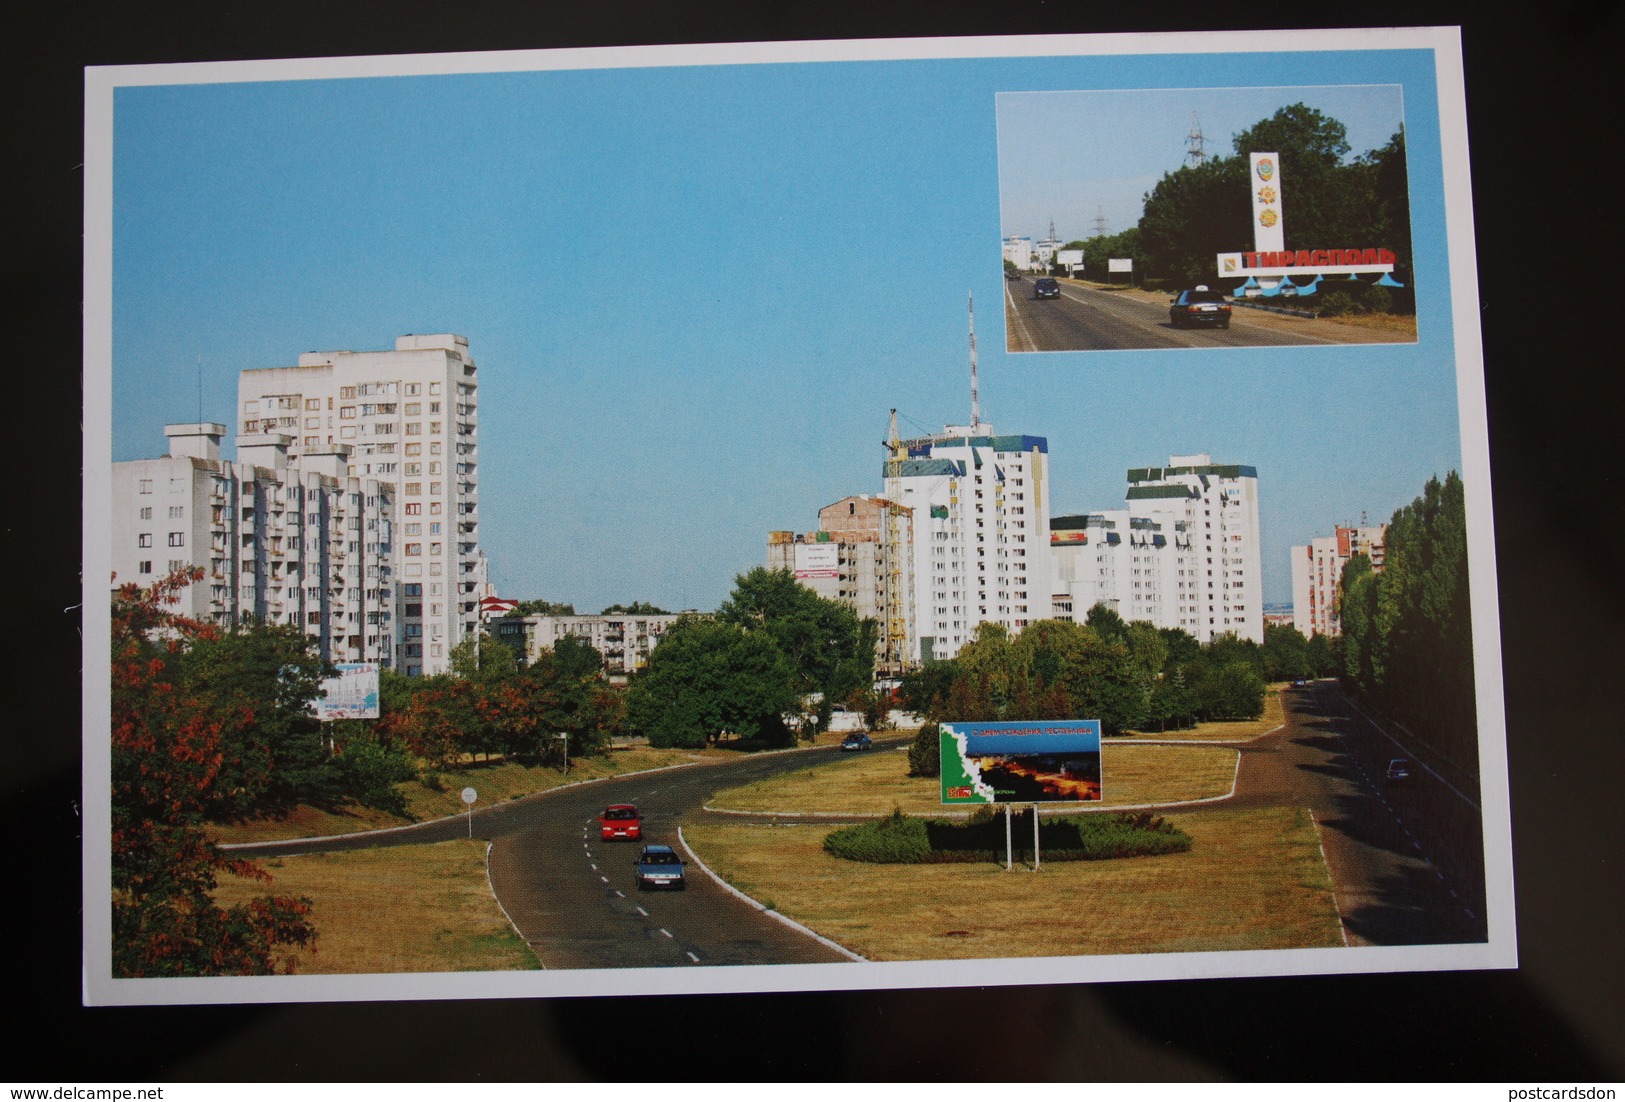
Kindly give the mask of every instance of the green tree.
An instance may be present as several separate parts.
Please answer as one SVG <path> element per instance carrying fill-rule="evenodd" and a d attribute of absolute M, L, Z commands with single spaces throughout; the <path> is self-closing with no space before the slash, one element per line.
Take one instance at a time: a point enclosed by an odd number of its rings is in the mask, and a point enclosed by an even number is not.
<path fill-rule="evenodd" d="M 295 626 L 251 623 L 226 632 L 197 637 L 179 657 L 179 674 L 191 697 L 206 704 L 223 723 L 224 757 L 204 810 L 215 821 L 236 822 L 253 816 L 283 816 L 300 803 L 333 808 L 345 796 L 343 781 L 319 722 L 310 709 L 320 695 L 322 678 L 332 670 L 316 653 L 314 640 Z"/>
<path fill-rule="evenodd" d="M 315 946 L 309 899 L 267 895 L 223 909 L 212 898 L 221 873 L 270 882 L 270 874 L 254 863 L 227 857 L 203 832 L 209 807 L 221 803 L 222 769 L 231 746 L 253 743 L 253 714 L 226 706 L 209 694 L 195 692 L 186 684 L 185 656 L 189 645 L 218 640 L 216 628 L 177 614 L 172 608 L 185 586 L 202 578 L 201 567 L 172 573 L 145 589 L 128 583 L 114 591 L 111 610 L 110 781 L 112 902 L 111 947 L 113 975 L 124 977 L 265 974 L 294 967 L 277 956 L 287 946 Z M 245 769 L 232 780 L 258 788 L 269 782 Z"/>
<path fill-rule="evenodd" d="M 747 631 L 738 624 L 686 618 L 675 623 L 652 654 L 647 668 L 631 684 L 626 700 L 627 722 L 658 747 L 697 747 L 716 742 L 726 732 L 748 739 L 761 738 L 771 742 L 783 741 L 787 733 L 781 717 L 797 708 L 799 694 L 791 687 L 796 670 L 767 633 Z"/>
<path fill-rule="evenodd" d="M 841 700 L 853 690 L 869 686 L 873 679 L 875 625 L 865 626 L 851 609 L 835 601 L 824 599 L 795 580 L 792 572 L 758 567 L 736 578 L 734 591 L 717 611 L 717 621 L 768 637 L 791 663 L 793 688 L 800 694 L 820 692 L 829 700 Z"/>
<path fill-rule="evenodd" d="M 640 601 L 635 601 L 629 604 L 614 604 L 604 609 L 601 615 L 613 615 L 617 614 L 632 615 L 670 615 L 668 611 L 658 607 L 651 603 Z"/>
<path fill-rule="evenodd" d="M 571 616 L 577 615 L 572 603 L 555 602 L 544 599 L 529 599 L 520 601 L 510 615 L 524 616 L 533 615 Z"/>
<path fill-rule="evenodd" d="M 1267 681 L 1281 681 L 1311 676 L 1313 672 L 1309 651 L 1309 642 L 1293 625 L 1266 624 L 1264 630 L 1264 641 L 1262 649 L 1263 665 L 1263 675 Z"/>

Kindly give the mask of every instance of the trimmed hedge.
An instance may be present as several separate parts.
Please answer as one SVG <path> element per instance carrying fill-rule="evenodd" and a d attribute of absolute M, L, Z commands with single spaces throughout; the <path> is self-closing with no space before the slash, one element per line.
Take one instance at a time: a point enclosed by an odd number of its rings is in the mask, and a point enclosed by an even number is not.
<path fill-rule="evenodd" d="M 836 830 L 825 838 L 824 849 L 836 857 L 874 863 L 923 863 L 1002 862 L 1006 856 L 1005 831 L 1002 815 L 977 813 L 967 823 L 920 819 L 903 815 L 899 810 L 884 818 Z M 1103 860 L 1189 851 L 1193 842 L 1187 834 L 1161 817 L 1144 812 L 1076 815 L 1040 822 L 1039 849 L 1043 861 Z M 1014 814 L 1010 836 L 1016 856 L 1031 856 L 1031 811 Z"/>

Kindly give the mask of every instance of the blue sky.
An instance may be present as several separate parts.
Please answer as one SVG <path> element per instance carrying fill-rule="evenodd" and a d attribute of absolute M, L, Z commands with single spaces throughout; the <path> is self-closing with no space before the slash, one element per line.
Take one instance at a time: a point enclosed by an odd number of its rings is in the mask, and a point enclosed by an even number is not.
<path fill-rule="evenodd" d="M 1046 238 L 1051 220 L 1062 242 L 1095 236 L 1097 218 L 1104 218 L 1109 235 L 1134 227 L 1143 212 L 1143 199 L 1165 175 L 1186 164 L 1194 113 L 1207 157 L 1234 155 L 1233 136 L 1274 115 L 1279 108 L 1301 103 L 1343 123 L 1350 147 L 1349 160 L 1387 145 L 1403 121 L 1403 89 L 1396 84 L 1362 86 L 1193 88 L 1069 91 L 1034 93 L 1011 92 L 998 97 L 1002 225 L 1007 235 Z M 1290 204 L 1291 180 L 1286 180 L 1285 202 Z"/>
<path fill-rule="evenodd" d="M 1052 514 L 1122 507 L 1126 470 L 1192 451 L 1260 469 L 1267 601 L 1290 599 L 1287 548 L 1366 512 L 1376 522 L 1418 494 L 1429 475 L 1460 467 L 1432 54 L 1416 51 L 845 62 L 450 75 L 121 88 L 115 93 L 113 459 L 161 454 L 164 423 L 189 420 L 201 416 L 231 424 L 239 370 L 292 364 L 303 350 L 390 348 L 399 333 L 461 332 L 481 370 L 481 538 L 503 595 L 572 601 L 583 612 L 638 598 L 670 608 L 715 608 L 739 573 L 764 560 L 767 530 L 814 528 L 817 508 L 850 493 L 878 492 L 888 408 L 897 407 L 907 433 L 968 417 L 966 294 L 976 294 L 983 416 L 1000 431 L 1047 436 L 1052 460 Z M 1343 104 L 1356 153 L 1386 141 L 1402 98 L 1410 146 L 1421 341 L 1398 347 L 1004 354 L 999 146 L 999 92 L 1136 90 L 1134 113 L 1112 128 L 1112 178 L 1135 179 L 1179 166 L 1193 108 L 1214 148 L 1282 103 Z M 1260 73 L 1270 92 L 1216 92 Z M 1340 85 L 1385 86 L 1377 93 L 1326 90 L 1332 72 Z"/>

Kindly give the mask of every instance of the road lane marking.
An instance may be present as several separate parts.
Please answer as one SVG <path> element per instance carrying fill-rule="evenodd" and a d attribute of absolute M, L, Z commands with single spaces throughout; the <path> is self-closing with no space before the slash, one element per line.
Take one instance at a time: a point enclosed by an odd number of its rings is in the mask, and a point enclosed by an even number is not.
<path fill-rule="evenodd" d="M 689 950 L 686 954 L 690 960 L 694 963 L 699 963 L 699 959 L 696 954 Z"/>
<path fill-rule="evenodd" d="M 599 876 L 602 882 L 607 884 L 609 882 L 607 877 Z"/>
<path fill-rule="evenodd" d="M 648 912 L 641 907 L 642 906 L 637 906 L 636 908 L 639 914 L 644 917 L 648 917 Z"/>
<path fill-rule="evenodd" d="M 616 896 L 621 898 L 625 898 L 624 892 L 618 890 L 615 891 Z"/>
<path fill-rule="evenodd" d="M 664 928 L 660 928 L 658 931 L 669 938 L 675 937 L 669 931 Z"/>
<path fill-rule="evenodd" d="M 593 871 L 598 871 L 598 867 L 595 863 L 590 865 Z"/>

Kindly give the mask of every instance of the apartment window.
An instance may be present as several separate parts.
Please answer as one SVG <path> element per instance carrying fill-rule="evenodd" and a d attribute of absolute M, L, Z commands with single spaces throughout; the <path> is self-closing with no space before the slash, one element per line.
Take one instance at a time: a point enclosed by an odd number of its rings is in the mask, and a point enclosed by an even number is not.
<path fill-rule="evenodd" d="M 421 503 L 412 502 L 405 504 L 404 511 L 406 515 L 420 515 L 422 508 Z"/>
<path fill-rule="evenodd" d="M 442 386 L 441 382 L 431 382 L 429 385 L 429 392 L 431 395 L 440 394 Z"/>
<path fill-rule="evenodd" d="M 405 428 L 406 435 L 420 435 L 422 430 L 422 422 L 408 422 Z"/>
<path fill-rule="evenodd" d="M 138 547 L 152 547 L 152 535 L 149 533 L 142 533 L 138 535 Z"/>
<path fill-rule="evenodd" d="M 420 482 L 407 482 L 404 486 L 404 492 L 409 495 L 420 495 L 422 491 Z"/>
<path fill-rule="evenodd" d="M 404 385 L 404 393 L 409 396 L 414 396 L 421 393 L 421 384 L 414 382 L 409 382 Z"/>
<path fill-rule="evenodd" d="M 152 569 L 153 565 L 151 560 L 144 560 L 139 563 L 139 573 L 148 574 L 152 573 Z"/>
<path fill-rule="evenodd" d="M 405 553 L 409 556 L 420 556 L 422 552 L 422 547 L 421 543 L 407 543 L 405 546 Z"/>
<path fill-rule="evenodd" d="M 148 520 L 152 519 L 152 507 L 142 507 L 139 511 L 139 519 L 144 520 Z"/>

